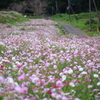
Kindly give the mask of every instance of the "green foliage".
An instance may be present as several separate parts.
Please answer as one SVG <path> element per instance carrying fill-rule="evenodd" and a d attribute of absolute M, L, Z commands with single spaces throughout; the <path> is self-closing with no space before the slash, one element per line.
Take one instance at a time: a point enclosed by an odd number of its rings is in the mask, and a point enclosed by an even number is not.
<path fill-rule="evenodd" d="M 8 23 L 13 24 L 17 22 L 20 23 L 18 22 L 28 21 L 28 18 L 25 18 L 23 15 L 10 12 L 11 13 L 4 12 L 0 12 L 0 23 L 4 23 L 4 24 Z M 9 25 L 8 27 L 10 27 Z"/>
<path fill-rule="evenodd" d="M 39 17 L 39 19 L 43 18 L 43 15 L 38 15 L 40 16 L 35 15 L 37 16 L 27 16 L 28 18 L 33 19 L 38 19 Z"/>
<path fill-rule="evenodd" d="M 97 24 L 97 21 L 93 19 L 91 19 L 91 24 Z M 85 25 L 89 24 L 90 20 L 87 20 L 85 23 Z"/>
<path fill-rule="evenodd" d="M 56 1 L 54 0 L 47 0 L 48 6 L 47 8 L 48 12 L 52 14 L 52 8 L 53 6 L 56 11 L 56 3 L 55 2 L 57 1 L 57 7 L 58 5 L 59 10 L 61 13 L 65 13 L 67 11 L 68 13 L 68 10 L 66 9 L 68 6 L 68 0 L 56 0 Z M 90 11 L 89 10 L 89 1 L 87 0 L 82 0 L 84 1 L 80 0 L 70 0 L 71 3 L 76 4 L 81 3 L 79 5 L 73 5 L 75 6 L 71 5 L 75 13 L 86 12 Z M 95 0 L 96 4 L 98 10 L 100 10 L 100 0 Z M 92 7 L 92 11 L 95 11 L 95 9 L 94 5 L 93 0 L 92 1 L 91 3 Z M 81 2 L 81 1 L 82 1 L 83 2 Z M 70 8 L 70 10 L 71 10 L 71 9 Z M 71 11 L 71 13 L 72 13 L 72 12 Z M 53 12 L 53 14 L 54 14 L 54 13 Z"/>
<path fill-rule="evenodd" d="M 20 30 L 24 31 L 26 29 L 23 27 L 18 30 L 22 31 Z"/>
<path fill-rule="evenodd" d="M 88 35 L 92 37 L 100 36 L 100 32 L 88 32 Z"/>
<path fill-rule="evenodd" d="M 0 100 L 3 100 L 3 98 L 4 97 L 0 96 Z"/>
<path fill-rule="evenodd" d="M 12 3 L 17 2 L 18 3 L 24 0 L 1 0 L 0 3 L 0 7 L 1 9 L 6 8 Z"/>
<path fill-rule="evenodd" d="M 60 30 L 60 34 L 62 35 L 65 35 L 65 32 L 62 26 L 58 24 L 54 25 Z"/>
<path fill-rule="evenodd" d="M 85 31 L 89 36 L 99 36 L 100 34 L 100 32 L 97 32 L 97 29 L 99 29 L 100 31 L 100 27 L 98 27 L 97 22 L 97 17 L 95 12 L 93 12 L 92 15 L 92 31 L 94 32 L 89 32 L 89 13 L 82 13 L 76 14 L 76 16 L 78 19 L 77 21 L 73 14 L 70 15 L 70 21 L 69 19 L 69 15 L 67 14 L 61 14 L 62 17 L 58 16 L 60 15 L 58 14 L 51 16 L 51 20 L 52 19 L 56 21 L 68 24 L 72 25 L 80 29 L 81 30 Z"/>

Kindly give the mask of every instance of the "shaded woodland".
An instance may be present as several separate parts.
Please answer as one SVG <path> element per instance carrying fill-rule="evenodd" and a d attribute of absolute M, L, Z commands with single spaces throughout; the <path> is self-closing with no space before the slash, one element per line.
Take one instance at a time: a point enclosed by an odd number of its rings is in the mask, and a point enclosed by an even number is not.
<path fill-rule="evenodd" d="M 94 5 L 93 0 L 46 0 L 47 4 L 48 4 L 47 9 L 48 13 L 52 14 L 50 13 L 55 12 L 53 13 L 59 12 L 63 13 L 67 12 L 68 8 L 68 1 L 74 10 L 76 12 L 74 13 L 87 12 L 89 11 L 89 1 L 91 1 L 91 8 L 93 12 L 95 9 Z M 12 3 L 18 2 L 17 3 L 24 1 L 26 0 L 3 0 L 1 1 L 0 2 L 0 10 L 5 9 Z M 100 0 L 95 0 L 96 4 L 98 10 L 100 10 Z M 39 0 L 39 2 L 43 2 L 40 0 Z"/>

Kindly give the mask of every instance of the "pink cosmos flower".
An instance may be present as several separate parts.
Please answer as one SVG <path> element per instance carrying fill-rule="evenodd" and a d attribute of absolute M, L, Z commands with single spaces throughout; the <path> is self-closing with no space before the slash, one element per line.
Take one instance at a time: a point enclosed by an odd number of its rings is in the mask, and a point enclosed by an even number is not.
<path fill-rule="evenodd" d="M 76 98 L 73 100 L 80 100 L 82 99 Z"/>
<path fill-rule="evenodd" d="M 92 85 L 88 85 L 88 88 L 92 88 L 94 86 Z"/>
<path fill-rule="evenodd" d="M 28 94 L 28 88 L 27 87 L 23 87 L 21 90 L 23 94 Z"/>
<path fill-rule="evenodd" d="M 18 93 L 22 93 L 22 90 L 20 86 L 16 86 L 15 89 L 16 92 Z"/>
<path fill-rule="evenodd" d="M 4 65 L 0 65 L 0 69 L 4 69 Z"/>
<path fill-rule="evenodd" d="M 63 84 L 61 80 L 59 80 L 56 82 L 56 86 L 60 88 L 64 87 L 63 86 Z"/>
<path fill-rule="evenodd" d="M 25 79 L 25 75 L 23 73 L 22 75 L 18 77 L 18 81 L 23 81 Z"/>
<path fill-rule="evenodd" d="M 3 83 L 4 81 L 4 77 L 2 76 L 0 76 L 0 83 Z"/>
<path fill-rule="evenodd" d="M 86 79 L 86 82 L 90 82 L 92 80 L 90 79 Z"/>

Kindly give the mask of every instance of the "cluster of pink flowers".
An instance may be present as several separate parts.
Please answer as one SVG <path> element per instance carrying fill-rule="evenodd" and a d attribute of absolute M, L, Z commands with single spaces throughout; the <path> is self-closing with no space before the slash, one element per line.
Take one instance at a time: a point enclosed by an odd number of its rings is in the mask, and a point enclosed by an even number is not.
<path fill-rule="evenodd" d="M 0 26 L 1 27 L 3 27 L 2 31 L 0 28 L 0 49 L 1 47 L 0 53 L 1 57 L 0 58 L 0 98 L 3 100 L 83 100 L 83 97 L 86 96 L 86 100 L 99 100 L 100 98 L 100 43 L 100 37 L 95 37 L 86 39 L 84 38 L 77 38 L 76 36 L 72 35 L 60 35 L 60 31 L 56 28 L 55 24 L 57 24 L 56 22 L 49 20 L 48 21 L 43 19 L 33 19 L 29 22 L 25 22 L 9 28 L 5 25 Z M 24 27 L 23 31 L 20 29 Z"/>

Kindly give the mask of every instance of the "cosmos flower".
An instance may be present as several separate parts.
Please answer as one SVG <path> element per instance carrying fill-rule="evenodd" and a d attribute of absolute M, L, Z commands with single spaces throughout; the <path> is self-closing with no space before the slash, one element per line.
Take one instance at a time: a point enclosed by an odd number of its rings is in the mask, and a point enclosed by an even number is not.
<path fill-rule="evenodd" d="M 62 82 L 66 80 L 66 75 L 62 75 Z"/>
<path fill-rule="evenodd" d="M 72 82 L 71 82 L 68 84 L 72 87 L 75 87 L 75 84 Z"/>
<path fill-rule="evenodd" d="M 94 78 L 98 78 L 100 76 L 98 74 L 94 74 L 93 76 Z"/>
<path fill-rule="evenodd" d="M 4 65 L 0 65 L 0 69 L 4 69 Z"/>

